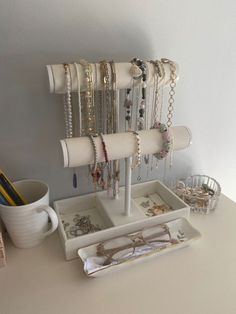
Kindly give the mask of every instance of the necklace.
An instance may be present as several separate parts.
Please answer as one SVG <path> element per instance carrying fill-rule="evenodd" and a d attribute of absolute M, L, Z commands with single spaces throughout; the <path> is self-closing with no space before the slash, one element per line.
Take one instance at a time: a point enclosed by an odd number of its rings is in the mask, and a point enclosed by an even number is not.
<path fill-rule="evenodd" d="M 130 95 L 131 89 L 126 89 L 126 96 L 125 100 L 124 105 L 126 111 L 125 118 L 125 130 L 128 131 L 126 130 L 130 131 L 131 129 L 132 120 L 131 119 L 131 112 L 133 104 L 131 100 L 130 99 Z"/>
<path fill-rule="evenodd" d="M 73 137 L 73 120 L 72 111 L 71 92 L 71 80 L 69 64 L 64 64 L 64 69 L 66 85 L 66 92 L 64 98 L 64 111 L 65 121 L 66 137 L 69 138 Z"/>
<path fill-rule="evenodd" d="M 90 134 L 95 134 L 96 132 L 95 110 L 94 99 L 94 88 L 92 70 L 91 64 L 86 61 L 86 60 L 82 59 L 81 58 L 80 63 L 83 67 L 84 71 L 84 81 L 86 89 L 84 93 L 85 93 L 85 110 L 84 114 L 85 116 L 85 120 L 87 123 L 84 128 L 85 135 Z"/>
<path fill-rule="evenodd" d="M 110 104 L 111 104 L 110 99 L 110 78 L 107 63 L 104 59 L 100 62 L 101 80 L 103 88 L 103 94 L 104 112 L 105 126 L 106 134 L 108 134 L 112 133 L 112 112 Z M 105 117 L 106 115 L 106 119 Z"/>
<path fill-rule="evenodd" d="M 66 83 L 66 93 L 64 97 L 64 109 L 65 119 L 66 137 L 68 138 L 72 138 L 73 136 L 73 119 L 72 108 L 71 93 L 72 85 L 71 80 L 71 76 L 69 64 L 64 64 L 65 77 Z M 77 188 L 77 176 L 76 171 L 77 170 L 73 169 L 73 187 L 76 188 Z"/>
<path fill-rule="evenodd" d="M 117 87 L 116 70 L 114 61 L 110 61 L 111 72 L 112 92 L 111 96 L 112 108 L 112 121 L 113 121 L 112 125 L 112 129 L 113 133 L 117 133 L 119 129 L 118 120 L 118 107 L 119 109 L 117 102 Z M 110 169 L 113 168 L 113 177 L 113 197 L 117 197 L 119 193 L 119 182 L 120 176 L 119 178 L 120 172 L 120 164 L 119 160 L 114 160 L 111 168 L 111 163 L 110 165 Z"/>
<path fill-rule="evenodd" d="M 161 61 L 164 64 L 169 64 L 170 70 L 170 87 L 168 105 L 167 124 L 168 128 L 169 127 L 172 125 L 172 121 L 174 108 L 174 99 L 176 83 L 177 76 L 176 73 L 176 67 L 174 62 L 168 59 L 164 58 L 162 58 Z"/>
<path fill-rule="evenodd" d="M 116 84 L 116 74 L 115 65 L 114 61 L 110 61 L 109 64 L 110 64 L 111 72 L 111 127 L 112 133 L 116 133 L 117 131 L 118 126 L 117 123 L 117 112 L 116 95 L 117 91 Z"/>
<path fill-rule="evenodd" d="M 98 134 L 103 133 L 103 110 L 102 99 L 102 95 L 100 90 L 98 90 L 98 72 L 97 65 L 95 62 L 94 66 L 95 70 L 95 89 L 94 94 L 95 92 L 95 98 L 96 116 L 96 133 Z"/>
<path fill-rule="evenodd" d="M 139 108 L 139 115 L 137 123 L 137 129 L 140 130 L 146 129 L 145 128 L 145 121 L 144 117 L 146 102 L 146 81 L 147 77 L 146 70 L 147 70 L 145 62 L 142 61 L 142 60 L 135 58 L 131 60 L 131 62 L 132 64 L 137 65 L 142 72 L 141 76 L 137 77 L 133 77 L 133 79 L 139 79 L 142 88 L 141 93 L 141 100 Z"/>
<path fill-rule="evenodd" d="M 168 128 L 170 128 L 172 124 L 173 115 L 174 109 L 174 99 L 176 83 L 177 76 L 176 71 L 176 67 L 174 62 L 168 59 L 164 58 L 161 59 L 162 64 L 168 64 L 170 68 L 170 86 L 168 104 L 167 122 L 166 124 Z M 170 141 L 170 147 L 169 160 L 165 159 L 164 172 L 164 179 L 163 177 L 164 183 L 167 179 L 167 170 L 171 170 L 173 163 L 173 147 L 174 143 L 173 140 L 173 136 L 171 136 Z M 168 165 L 169 162 L 169 167 Z"/>
<path fill-rule="evenodd" d="M 160 121 L 161 112 L 160 112 L 162 108 L 160 108 L 159 96 L 160 88 L 160 83 L 164 78 L 164 74 L 162 71 L 162 63 L 158 60 L 155 61 L 151 60 L 150 62 L 154 67 L 154 91 L 152 115 L 153 119 L 152 121 L 152 125 L 153 125 L 158 121 Z"/>
<path fill-rule="evenodd" d="M 80 81 L 78 65 L 75 61 L 74 64 L 76 72 L 77 84 L 77 95 L 78 101 L 77 99 L 78 103 L 78 136 L 80 137 L 82 134 L 82 120 L 81 103 L 80 86 Z"/>

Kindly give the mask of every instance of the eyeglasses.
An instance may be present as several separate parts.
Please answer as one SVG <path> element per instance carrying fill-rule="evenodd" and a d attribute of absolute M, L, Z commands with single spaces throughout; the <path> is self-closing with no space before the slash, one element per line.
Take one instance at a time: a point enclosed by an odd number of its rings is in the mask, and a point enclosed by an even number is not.
<path fill-rule="evenodd" d="M 165 249 L 167 247 L 184 241 L 185 239 L 184 233 L 179 230 L 177 230 L 175 237 L 171 237 L 169 229 L 167 225 L 163 224 L 127 235 L 123 236 L 110 240 L 99 243 L 97 247 L 97 256 L 105 258 L 102 266 L 108 265 L 112 263 L 121 263 L 129 259 Z"/>

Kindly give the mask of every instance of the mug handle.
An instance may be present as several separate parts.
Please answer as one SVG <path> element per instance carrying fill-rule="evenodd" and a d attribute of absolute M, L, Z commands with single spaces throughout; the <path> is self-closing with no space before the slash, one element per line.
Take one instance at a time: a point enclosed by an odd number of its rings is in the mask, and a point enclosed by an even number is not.
<path fill-rule="evenodd" d="M 51 234 L 57 229 L 58 225 L 58 218 L 55 212 L 51 207 L 47 205 L 43 205 L 38 208 L 38 210 L 42 210 L 46 212 L 48 215 L 51 221 L 51 225 L 52 225 L 50 229 L 42 235 L 45 237 L 49 236 Z"/>

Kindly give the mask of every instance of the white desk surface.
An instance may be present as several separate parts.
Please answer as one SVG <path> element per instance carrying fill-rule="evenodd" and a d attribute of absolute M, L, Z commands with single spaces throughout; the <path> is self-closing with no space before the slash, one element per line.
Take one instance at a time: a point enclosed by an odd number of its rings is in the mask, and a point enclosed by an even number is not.
<path fill-rule="evenodd" d="M 202 234 L 202 238 L 197 241 L 187 248 L 161 256 L 147 262 L 101 278 L 91 279 L 84 275 L 81 262 L 77 259 L 69 262 L 65 261 L 60 241 L 57 233 L 46 239 L 42 245 L 32 249 L 18 249 L 12 246 L 11 242 L 6 240 L 6 249 L 8 266 L 0 270 L 0 314 L 7 314 L 101 314 L 199 314 L 236 314 L 236 204 L 222 195 L 217 209 L 214 213 L 207 216 L 201 215 L 191 215 L 191 222 Z"/>

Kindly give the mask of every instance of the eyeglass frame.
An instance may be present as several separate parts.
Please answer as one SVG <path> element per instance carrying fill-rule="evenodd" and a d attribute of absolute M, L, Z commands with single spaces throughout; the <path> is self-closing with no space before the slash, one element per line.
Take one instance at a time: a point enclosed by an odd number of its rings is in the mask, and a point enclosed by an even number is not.
<path fill-rule="evenodd" d="M 158 225 L 161 226 L 164 230 L 155 234 L 155 233 L 150 236 L 146 238 L 143 237 L 143 232 L 149 228 L 146 228 L 139 231 L 126 235 L 125 235 L 121 237 L 125 237 L 133 242 L 131 244 L 115 248 L 107 249 L 103 248 L 105 244 L 115 239 L 113 239 L 99 243 L 97 246 L 97 256 L 102 256 L 106 257 L 106 259 L 103 264 L 104 265 L 108 265 L 113 262 L 116 262 L 121 263 L 127 260 L 127 258 L 123 257 L 116 259 L 112 257 L 117 253 L 129 248 L 132 248 L 133 250 L 130 257 L 134 256 L 135 250 L 136 248 L 145 245 L 149 246 L 153 251 L 157 250 L 161 250 L 167 247 L 168 244 L 175 244 L 179 243 L 180 239 L 179 238 L 179 242 L 177 239 L 172 239 L 171 236 L 169 229 L 167 225 Z M 153 242 L 160 243 L 166 243 L 162 247 L 156 248 L 149 244 L 151 243 L 147 241 L 147 240 L 157 236 L 159 237 L 164 235 L 168 235 L 169 239 L 167 240 L 161 239 L 153 241 Z M 139 242 L 137 241 L 135 240 L 139 240 Z"/>

